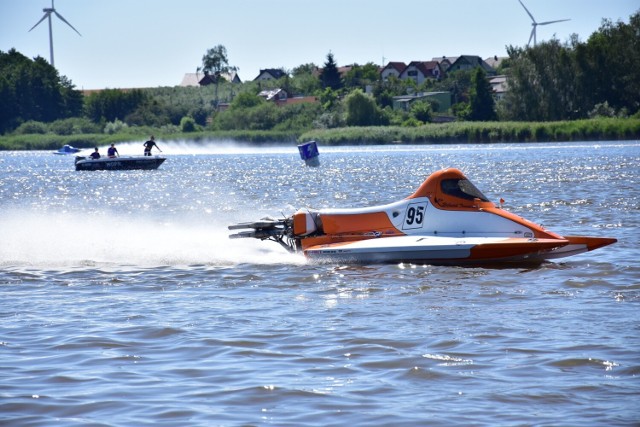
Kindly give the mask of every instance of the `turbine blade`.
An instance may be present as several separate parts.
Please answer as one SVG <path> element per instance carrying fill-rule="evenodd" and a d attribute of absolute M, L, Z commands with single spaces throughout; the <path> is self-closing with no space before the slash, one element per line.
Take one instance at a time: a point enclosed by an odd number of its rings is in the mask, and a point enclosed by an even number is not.
<path fill-rule="evenodd" d="M 36 27 L 50 15 L 50 12 L 46 12 L 43 17 L 29 30 L 29 32 L 35 28 Z"/>
<path fill-rule="evenodd" d="M 531 42 L 532 38 L 533 39 L 535 35 L 535 25 L 530 34 L 530 37 L 528 41 L 527 46 L 529 46 Z"/>
<path fill-rule="evenodd" d="M 533 16 L 522 2 L 521 0 L 518 0 L 522 6 L 525 10 L 528 15 L 529 15 L 531 19 L 534 23 L 536 22 L 534 17 Z"/>
<path fill-rule="evenodd" d="M 55 15 L 65 23 L 69 26 L 77 33 L 81 36 L 81 35 L 78 30 L 73 27 L 69 22 L 56 11 L 54 10 Z"/>
<path fill-rule="evenodd" d="M 570 19 L 564 19 L 560 20 L 549 21 L 538 23 L 538 25 L 545 25 L 555 23 L 561 22 L 570 21 Z"/>

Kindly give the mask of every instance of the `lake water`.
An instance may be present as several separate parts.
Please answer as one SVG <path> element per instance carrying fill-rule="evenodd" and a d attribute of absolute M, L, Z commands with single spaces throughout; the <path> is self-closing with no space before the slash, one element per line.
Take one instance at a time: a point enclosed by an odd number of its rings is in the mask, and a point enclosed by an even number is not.
<path fill-rule="evenodd" d="M 158 143 L 169 159 L 156 171 L 75 172 L 72 158 L 43 152 L 0 152 L 0 424 L 14 426 L 346 426 L 639 426 L 640 419 L 640 141 L 599 143 L 340 147 L 320 147 L 320 168 L 306 168 L 293 145 L 258 149 L 224 144 Z M 409 196 L 431 172 L 446 167 L 458 167 L 492 200 L 505 199 L 505 208 L 558 233 L 616 237 L 618 244 L 534 268 L 493 269 L 412 265 L 313 265 L 270 242 L 228 239 L 227 224 L 289 214 L 301 207 L 354 207 L 388 203 Z M 142 141 L 118 146 L 120 154 L 141 154 Z"/>

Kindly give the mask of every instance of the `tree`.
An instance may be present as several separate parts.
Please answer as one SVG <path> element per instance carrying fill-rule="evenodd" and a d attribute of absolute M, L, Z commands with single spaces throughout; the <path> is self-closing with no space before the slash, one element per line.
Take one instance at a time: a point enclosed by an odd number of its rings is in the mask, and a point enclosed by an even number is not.
<path fill-rule="evenodd" d="M 379 67 L 375 64 L 370 62 L 362 66 L 354 64 L 344 77 L 344 86 L 347 88 L 364 88 L 368 85 L 372 85 L 380 79 Z"/>
<path fill-rule="evenodd" d="M 411 104 L 410 111 L 411 116 L 422 123 L 426 123 L 431 122 L 432 118 L 432 107 L 430 102 L 419 100 L 421 101 L 416 101 Z"/>
<path fill-rule="evenodd" d="M 213 75 L 215 79 L 216 90 L 215 99 L 215 107 L 217 107 L 218 101 L 218 90 L 220 78 L 223 73 L 237 72 L 238 68 L 234 66 L 230 66 L 228 61 L 226 48 L 222 45 L 218 45 L 209 49 L 208 49 L 206 53 L 202 58 L 202 67 L 198 67 L 197 71 L 202 71 L 206 76 Z"/>
<path fill-rule="evenodd" d="M 12 48 L 8 53 L 0 52 L 0 133 L 13 129 L 21 123 L 31 120 L 45 122 L 49 122 L 81 114 L 82 109 L 82 93 L 76 90 L 71 81 L 64 76 L 60 76 L 57 70 L 41 57 L 31 60 Z"/>
<path fill-rule="evenodd" d="M 511 66 L 507 69 L 509 89 L 501 106 L 501 116 L 506 119 L 535 121 L 566 120 L 588 117 L 597 105 L 604 105 L 605 101 L 618 114 L 636 113 L 640 108 L 640 36 L 640 11 L 630 17 L 629 24 L 604 20 L 600 29 L 589 37 L 587 42 L 582 44 L 574 34 L 568 43 L 561 44 L 556 38 L 529 48 L 507 47 Z"/>
<path fill-rule="evenodd" d="M 447 91 L 451 93 L 453 104 L 468 102 L 471 85 L 472 70 L 459 70 L 446 74 L 445 78 L 434 83 L 433 88 L 434 91 Z"/>
<path fill-rule="evenodd" d="M 327 59 L 320 75 L 320 80 L 323 88 L 329 88 L 333 90 L 337 90 L 341 89 L 343 85 L 341 79 L 333 54 L 330 51 L 327 55 Z"/>
<path fill-rule="evenodd" d="M 380 110 L 377 106 L 374 99 L 370 96 L 366 95 L 361 89 L 356 89 L 345 97 L 346 109 L 346 122 L 348 126 L 369 126 L 382 124 L 382 115 Z"/>
<path fill-rule="evenodd" d="M 317 73 L 318 67 L 312 63 L 308 63 L 299 66 L 293 69 L 291 86 L 294 93 L 308 95 L 315 93 L 321 87 L 319 77 L 318 79 Z"/>
<path fill-rule="evenodd" d="M 507 119 L 516 120 L 541 121 L 563 120 L 574 119 L 585 115 L 581 111 L 580 95 L 577 88 L 578 84 L 575 77 L 577 73 L 573 50 L 569 45 L 563 45 L 556 39 L 551 40 L 526 49 L 509 47 L 508 52 L 513 62 L 509 70 L 509 89 L 505 97 L 503 109 Z"/>
<path fill-rule="evenodd" d="M 486 77 L 486 74 L 481 67 L 477 67 L 472 76 L 472 84 L 469 96 L 469 112 L 468 119 L 474 121 L 492 121 L 497 119 L 495 109 L 495 105 L 492 88 Z"/>
<path fill-rule="evenodd" d="M 150 99 L 143 91 L 139 89 L 128 91 L 124 91 L 116 89 L 107 89 L 92 94 L 85 98 L 85 113 L 87 117 L 97 124 L 103 121 L 113 122 L 116 118 L 122 120 L 129 115 L 141 107 L 143 104 L 150 103 Z"/>
<path fill-rule="evenodd" d="M 640 46 L 640 11 L 630 17 L 628 25 L 623 22 L 613 23 L 609 20 L 604 20 L 598 32 L 591 35 L 586 44 L 576 45 L 576 59 L 580 73 L 578 78 L 580 90 L 586 97 L 584 111 L 590 111 L 598 104 L 608 103 L 613 109 L 634 112 L 640 108 Z"/>

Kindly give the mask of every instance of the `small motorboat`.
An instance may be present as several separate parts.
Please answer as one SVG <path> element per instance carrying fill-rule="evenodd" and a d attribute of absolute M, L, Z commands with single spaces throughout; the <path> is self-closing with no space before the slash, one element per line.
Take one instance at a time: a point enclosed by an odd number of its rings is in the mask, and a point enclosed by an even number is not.
<path fill-rule="evenodd" d="M 405 199 L 387 205 L 361 208 L 339 209 L 301 209 L 285 219 L 265 218 L 259 221 L 230 225 L 229 230 L 244 230 L 231 235 L 230 238 L 252 238 L 275 241 L 291 252 L 302 252 L 309 260 L 326 263 L 412 263 L 453 265 L 494 264 L 539 264 L 547 260 L 570 256 L 590 251 L 615 243 L 615 238 L 559 235 L 505 210 L 491 202 L 458 169 L 448 168 L 434 173 L 411 195 Z"/>
<path fill-rule="evenodd" d="M 166 159 L 166 157 L 156 156 L 102 157 L 98 159 L 94 159 L 90 157 L 76 156 L 75 161 L 75 167 L 76 171 L 95 170 L 146 170 L 157 169 Z"/>
<path fill-rule="evenodd" d="M 80 151 L 81 151 L 81 149 L 73 147 L 73 146 L 67 144 L 52 153 L 58 155 L 63 155 L 74 154 Z"/>

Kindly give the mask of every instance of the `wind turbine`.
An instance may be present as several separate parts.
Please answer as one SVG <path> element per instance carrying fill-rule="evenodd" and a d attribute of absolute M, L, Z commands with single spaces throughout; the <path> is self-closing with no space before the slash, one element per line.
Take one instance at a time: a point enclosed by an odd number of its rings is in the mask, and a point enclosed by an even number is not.
<path fill-rule="evenodd" d="M 532 21 L 532 29 L 529 40 L 527 44 L 527 46 L 529 46 L 532 38 L 534 41 L 534 46 L 535 46 L 537 42 L 536 37 L 536 29 L 538 25 L 546 25 L 561 22 L 568 21 L 571 19 L 566 19 L 550 21 L 542 22 L 538 23 L 533 16 L 522 2 L 521 0 L 518 0 L 527 13 L 530 17 Z"/>
<path fill-rule="evenodd" d="M 52 29 L 52 20 L 51 15 L 54 14 L 61 20 L 65 23 L 81 36 L 81 34 L 62 16 L 55 10 L 54 5 L 54 0 L 51 0 L 51 8 L 43 8 L 44 15 L 29 31 L 29 32 L 39 25 L 43 21 L 48 18 L 49 29 L 50 51 L 50 65 L 54 66 L 53 42 Z"/>

